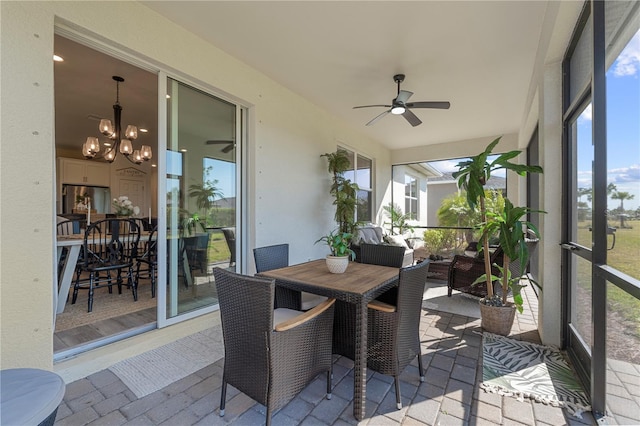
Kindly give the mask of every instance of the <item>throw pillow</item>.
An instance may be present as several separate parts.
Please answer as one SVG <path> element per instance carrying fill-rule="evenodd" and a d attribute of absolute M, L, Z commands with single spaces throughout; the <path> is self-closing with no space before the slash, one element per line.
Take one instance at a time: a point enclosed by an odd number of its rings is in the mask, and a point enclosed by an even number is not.
<path fill-rule="evenodd" d="M 405 248 L 409 248 L 403 236 L 399 235 L 387 235 L 386 237 L 385 235 L 385 240 L 388 244 L 396 246 L 400 246 Z"/>

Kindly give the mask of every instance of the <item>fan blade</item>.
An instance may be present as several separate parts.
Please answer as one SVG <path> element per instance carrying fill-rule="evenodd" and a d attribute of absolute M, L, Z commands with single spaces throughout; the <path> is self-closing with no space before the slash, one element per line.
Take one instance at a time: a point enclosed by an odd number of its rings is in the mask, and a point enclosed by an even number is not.
<path fill-rule="evenodd" d="M 408 103 L 407 102 L 406 107 L 411 108 L 424 108 L 445 109 L 449 109 L 450 107 L 450 102 L 442 101 L 437 101 L 439 102 L 433 101 L 429 101 L 427 102 L 418 102 Z"/>
<path fill-rule="evenodd" d="M 223 153 L 227 153 L 231 151 L 235 148 L 235 144 L 234 143 L 230 143 L 229 145 L 225 147 L 221 150 Z"/>
<path fill-rule="evenodd" d="M 404 113 L 401 115 L 414 127 L 420 125 L 422 122 L 415 114 L 408 109 L 406 109 Z"/>
<path fill-rule="evenodd" d="M 204 143 L 209 144 L 232 144 L 236 141 L 232 140 L 208 140 Z"/>
<path fill-rule="evenodd" d="M 405 91 L 406 90 L 401 90 L 395 100 L 395 102 L 401 103 L 405 103 L 413 94 L 413 92 Z"/>
<path fill-rule="evenodd" d="M 377 116 L 367 123 L 366 126 L 369 126 L 375 124 L 375 122 L 376 122 L 391 112 L 391 110 L 387 110 Z"/>
<path fill-rule="evenodd" d="M 382 107 L 391 108 L 391 105 L 365 105 L 363 106 L 356 106 L 352 108 L 355 109 L 364 108 L 373 107 Z"/>

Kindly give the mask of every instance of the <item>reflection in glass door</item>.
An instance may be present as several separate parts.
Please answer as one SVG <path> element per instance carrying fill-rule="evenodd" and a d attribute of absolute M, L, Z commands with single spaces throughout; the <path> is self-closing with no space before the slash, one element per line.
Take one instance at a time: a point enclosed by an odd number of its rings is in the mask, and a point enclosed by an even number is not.
<path fill-rule="evenodd" d="M 235 268 L 236 195 L 236 115 L 238 110 L 235 105 L 169 78 L 167 85 L 167 164 L 166 168 L 167 236 L 167 267 L 166 318 L 172 318 L 214 306 L 218 303 L 212 272 L 214 267 Z"/>

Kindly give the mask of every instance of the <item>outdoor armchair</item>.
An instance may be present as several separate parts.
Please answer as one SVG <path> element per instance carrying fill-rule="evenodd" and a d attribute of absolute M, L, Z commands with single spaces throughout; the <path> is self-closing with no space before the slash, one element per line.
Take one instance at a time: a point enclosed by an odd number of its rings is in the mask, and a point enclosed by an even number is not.
<path fill-rule="evenodd" d="M 285 405 L 321 373 L 327 373 L 327 398 L 331 399 L 331 369 L 332 365 L 331 336 L 335 299 L 328 299 L 308 312 L 301 312 L 288 309 L 274 309 L 275 280 L 247 276 L 217 268 L 213 271 L 218 295 L 224 342 L 225 355 L 220 407 L 220 416 L 224 416 L 227 383 L 266 407 L 266 424 L 270 425 L 273 412 Z"/>

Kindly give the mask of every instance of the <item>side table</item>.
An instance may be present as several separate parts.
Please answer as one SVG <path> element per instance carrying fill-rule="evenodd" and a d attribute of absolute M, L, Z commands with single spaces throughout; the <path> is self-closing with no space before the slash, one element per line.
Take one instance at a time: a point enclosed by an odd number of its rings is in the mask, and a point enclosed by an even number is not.
<path fill-rule="evenodd" d="M 58 407 L 65 395 L 65 384 L 62 378 L 57 374 L 49 371 L 31 368 L 18 368 L 12 369 L 0 370 L 0 425 L 30 425 L 49 426 L 54 424 Z"/>

